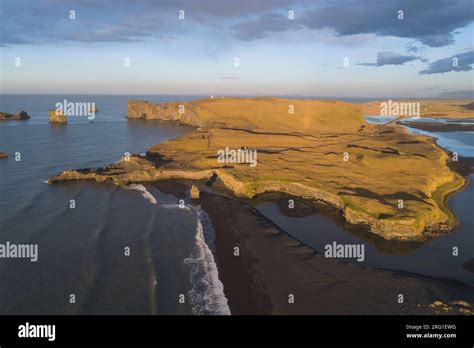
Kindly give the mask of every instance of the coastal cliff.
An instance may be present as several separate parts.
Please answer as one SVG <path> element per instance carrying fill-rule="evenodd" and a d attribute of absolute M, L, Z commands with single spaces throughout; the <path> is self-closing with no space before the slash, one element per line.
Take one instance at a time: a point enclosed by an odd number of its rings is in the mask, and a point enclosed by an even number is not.
<path fill-rule="evenodd" d="M 137 100 L 128 101 L 127 115 L 125 116 L 130 119 L 158 120 L 167 121 L 175 121 L 180 123 L 198 127 L 202 126 L 202 122 L 195 112 L 194 104 L 186 103 L 148 103 L 147 101 Z"/>
<path fill-rule="evenodd" d="M 130 101 L 126 117 L 153 120 L 172 121 L 199 127 L 195 132 L 180 138 L 151 146 L 145 157 L 135 156 L 104 168 L 66 171 L 50 179 L 50 183 L 67 180 L 93 180 L 121 185 L 130 183 L 177 179 L 206 180 L 213 183 L 218 183 L 238 197 L 251 198 L 265 192 L 282 192 L 338 208 L 349 223 L 364 226 L 371 232 L 387 239 L 410 240 L 425 240 L 432 236 L 452 230 L 457 223 L 456 218 L 445 204 L 448 195 L 462 188 L 466 182 L 464 178 L 449 168 L 450 155 L 437 146 L 430 137 L 412 134 L 397 125 L 372 125 L 365 123 L 358 106 L 343 102 L 262 98 L 219 98 L 183 103 L 169 103 L 153 104 L 140 101 Z M 219 152 L 226 148 L 256 151 L 256 166 L 219 160 Z"/>

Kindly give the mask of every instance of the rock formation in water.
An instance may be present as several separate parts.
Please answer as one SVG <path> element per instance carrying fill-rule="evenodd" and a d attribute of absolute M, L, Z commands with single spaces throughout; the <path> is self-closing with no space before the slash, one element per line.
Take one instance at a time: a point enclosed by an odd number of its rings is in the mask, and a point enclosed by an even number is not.
<path fill-rule="evenodd" d="M 193 185 L 192 186 L 190 190 L 190 195 L 191 199 L 199 199 L 200 193 L 199 188 L 198 190 L 197 186 Z"/>
<path fill-rule="evenodd" d="M 67 116 L 62 112 L 58 110 L 50 110 L 49 113 L 49 123 L 67 123 L 68 121 Z"/>
<path fill-rule="evenodd" d="M 22 111 L 19 112 L 15 114 L 11 114 L 4 112 L 0 112 L 0 120 L 26 120 L 31 118 L 28 114 L 27 112 L 22 110 Z"/>

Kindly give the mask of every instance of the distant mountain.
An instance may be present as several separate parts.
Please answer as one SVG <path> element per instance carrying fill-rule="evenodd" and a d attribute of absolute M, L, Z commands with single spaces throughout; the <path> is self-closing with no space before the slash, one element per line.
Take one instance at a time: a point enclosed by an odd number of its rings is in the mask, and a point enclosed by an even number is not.
<path fill-rule="evenodd" d="M 469 90 L 465 91 L 458 91 L 444 92 L 438 95 L 438 98 L 443 99 L 474 99 L 474 90 Z"/>
<path fill-rule="evenodd" d="M 471 102 L 471 103 L 464 105 L 462 105 L 463 107 L 469 110 L 474 110 L 474 102 Z"/>

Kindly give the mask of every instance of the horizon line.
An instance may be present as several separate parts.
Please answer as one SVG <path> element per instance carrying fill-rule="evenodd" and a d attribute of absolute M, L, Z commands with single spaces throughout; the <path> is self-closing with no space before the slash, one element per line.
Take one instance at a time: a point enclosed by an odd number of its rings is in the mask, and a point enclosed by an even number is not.
<path fill-rule="evenodd" d="M 474 96 L 463 98 L 430 97 L 396 96 L 369 97 L 347 96 L 342 97 L 332 96 L 316 96 L 294 95 L 241 95 L 237 94 L 229 95 L 195 94 L 139 94 L 133 93 L 129 94 L 123 93 L 115 93 L 111 94 L 105 93 L 96 93 L 94 94 L 82 93 L 10 93 L 0 93 L 0 96 L 166 96 L 193 97 L 211 98 L 211 96 L 216 99 L 221 98 L 285 98 L 290 99 L 294 98 L 315 99 L 339 100 L 346 99 L 361 99 L 374 100 L 405 99 L 410 100 L 414 99 L 425 100 L 463 100 L 474 99 Z"/>

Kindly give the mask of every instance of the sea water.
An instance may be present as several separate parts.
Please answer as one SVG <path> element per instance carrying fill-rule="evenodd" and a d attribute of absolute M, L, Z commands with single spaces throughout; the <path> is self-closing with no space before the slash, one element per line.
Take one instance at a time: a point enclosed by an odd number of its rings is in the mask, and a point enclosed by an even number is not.
<path fill-rule="evenodd" d="M 142 185 L 131 185 L 126 187 L 88 182 L 70 182 L 51 185 L 46 183 L 48 178 L 66 169 L 103 166 L 117 161 L 126 153 L 143 153 L 153 144 L 186 134 L 191 128 L 166 123 L 125 119 L 127 100 L 173 101 L 194 99 L 198 97 L 173 96 L 47 96 L 1 95 L 0 110 L 13 113 L 24 110 L 32 117 L 28 121 L 0 121 L 0 150 L 8 153 L 9 159 L 0 161 L 0 243 L 26 243 L 38 246 L 38 260 L 33 263 L 28 260 L 10 258 L 0 260 L 0 314 L 230 314 L 213 256 L 203 234 L 212 235 L 212 226 L 201 223 L 205 213 L 197 209 L 180 209 L 175 198 Z M 94 102 L 99 109 L 93 124 L 85 117 L 70 117 L 67 125 L 48 125 L 48 110 L 53 109 L 56 102 L 64 100 L 75 102 Z M 184 303 L 179 302 L 179 294 L 184 294 Z M 20 154 L 20 161 L 15 161 L 15 154 Z"/>

